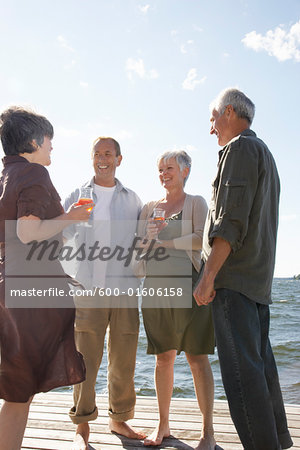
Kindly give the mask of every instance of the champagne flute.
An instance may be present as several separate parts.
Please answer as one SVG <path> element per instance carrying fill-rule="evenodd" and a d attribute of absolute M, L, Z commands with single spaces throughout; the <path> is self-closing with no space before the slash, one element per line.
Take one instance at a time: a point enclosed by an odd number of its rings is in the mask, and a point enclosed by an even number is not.
<path fill-rule="evenodd" d="M 89 204 L 93 202 L 93 194 L 92 196 L 93 190 L 91 186 L 86 186 L 88 187 L 84 187 L 80 188 L 79 197 L 77 202 L 76 205 L 84 205 Z M 91 225 L 87 222 L 85 222 L 81 225 L 90 227 Z M 86 209 L 88 210 L 86 211 L 91 212 L 93 208 L 93 205 Z"/>

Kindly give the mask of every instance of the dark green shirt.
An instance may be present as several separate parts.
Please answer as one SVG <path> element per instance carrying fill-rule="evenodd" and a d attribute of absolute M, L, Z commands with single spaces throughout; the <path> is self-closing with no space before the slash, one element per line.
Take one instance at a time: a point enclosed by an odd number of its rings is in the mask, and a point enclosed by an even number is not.
<path fill-rule="evenodd" d="M 232 251 L 217 275 L 215 282 L 215 288 L 226 288 L 240 292 L 258 303 L 267 304 L 271 303 L 271 289 L 274 269 L 279 205 L 280 183 L 276 165 L 272 155 L 263 141 L 257 138 L 255 133 L 249 129 L 245 129 L 241 134 L 230 141 L 219 153 L 218 173 L 213 183 L 213 190 L 211 203 L 205 226 L 202 259 L 207 260 L 214 238 L 219 237 L 229 242 L 231 247 Z"/>

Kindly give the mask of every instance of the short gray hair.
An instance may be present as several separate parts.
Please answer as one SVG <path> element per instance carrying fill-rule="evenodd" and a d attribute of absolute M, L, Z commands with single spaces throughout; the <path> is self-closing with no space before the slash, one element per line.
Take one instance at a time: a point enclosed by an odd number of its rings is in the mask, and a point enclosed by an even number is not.
<path fill-rule="evenodd" d="M 52 139 L 54 133 L 52 124 L 45 117 L 40 115 L 29 109 L 17 106 L 11 106 L 0 115 L 0 132 L 2 145 L 5 155 L 16 155 L 24 153 L 34 153 L 37 149 L 31 142 L 35 140 L 39 147 L 42 145 L 46 136 Z"/>
<path fill-rule="evenodd" d="M 185 167 L 189 168 L 189 171 L 187 176 L 184 181 L 184 185 L 185 184 L 189 176 L 191 167 L 192 160 L 190 156 L 183 150 L 175 150 L 173 151 L 167 151 L 160 155 L 157 160 L 157 165 L 162 159 L 165 163 L 166 162 L 171 159 L 174 158 L 179 167 L 181 172 Z"/>
<path fill-rule="evenodd" d="M 241 91 L 235 88 L 225 88 L 210 105 L 210 111 L 216 110 L 221 116 L 228 105 L 232 105 L 235 112 L 239 118 L 246 119 L 251 126 L 254 117 L 255 111 L 255 106 L 253 102 Z"/>

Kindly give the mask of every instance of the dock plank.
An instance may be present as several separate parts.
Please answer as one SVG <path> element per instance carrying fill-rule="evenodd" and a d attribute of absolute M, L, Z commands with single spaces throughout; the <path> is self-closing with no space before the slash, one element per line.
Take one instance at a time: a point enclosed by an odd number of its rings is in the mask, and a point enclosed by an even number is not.
<path fill-rule="evenodd" d="M 62 392 L 53 391 L 36 395 L 30 409 L 28 423 L 22 445 L 22 449 L 31 450 L 61 450 L 70 449 L 76 426 L 72 424 L 68 416 L 68 411 L 72 404 L 72 391 Z M 194 398 L 172 398 L 170 413 L 170 424 L 173 436 L 164 440 L 162 445 L 158 448 L 168 449 L 191 450 L 198 444 L 202 425 L 202 421 L 197 402 Z M 107 405 L 107 395 L 97 395 L 97 404 L 100 412 L 96 421 L 91 422 L 90 450 L 108 450 L 125 448 L 130 450 L 145 449 L 142 442 L 128 439 L 110 432 L 108 428 Z M 243 449 L 229 414 L 227 401 L 216 400 L 214 407 L 214 424 L 216 440 L 219 446 L 225 450 L 239 450 Z M 153 397 L 146 397 L 138 396 L 136 405 L 135 418 L 130 421 L 131 425 L 148 434 L 157 424 L 158 418 L 157 400 Z M 300 449 L 300 405 L 286 405 L 289 427 L 294 443 L 293 449 Z"/>

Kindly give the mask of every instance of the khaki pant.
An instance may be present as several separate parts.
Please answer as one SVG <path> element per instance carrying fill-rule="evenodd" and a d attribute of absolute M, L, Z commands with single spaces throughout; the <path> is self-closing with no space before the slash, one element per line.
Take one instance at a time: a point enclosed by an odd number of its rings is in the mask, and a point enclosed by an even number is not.
<path fill-rule="evenodd" d="M 69 413 L 72 422 L 76 424 L 84 423 L 97 418 L 98 410 L 95 401 L 95 385 L 98 372 L 102 359 L 106 330 L 108 329 L 107 349 L 108 359 L 108 390 L 109 416 L 113 419 L 119 421 L 126 421 L 133 418 L 136 397 L 134 386 L 134 376 L 139 326 L 139 315 L 137 307 L 124 307 L 127 297 L 123 295 L 119 297 L 113 297 L 114 306 L 106 307 L 111 304 L 112 298 L 101 298 L 102 307 L 92 308 L 76 308 L 75 333 L 75 338 L 77 349 L 83 356 L 86 367 L 86 381 L 74 386 L 74 404 Z M 82 303 L 84 298 L 75 299 L 75 304 Z M 120 300 L 121 307 L 117 307 Z"/>

